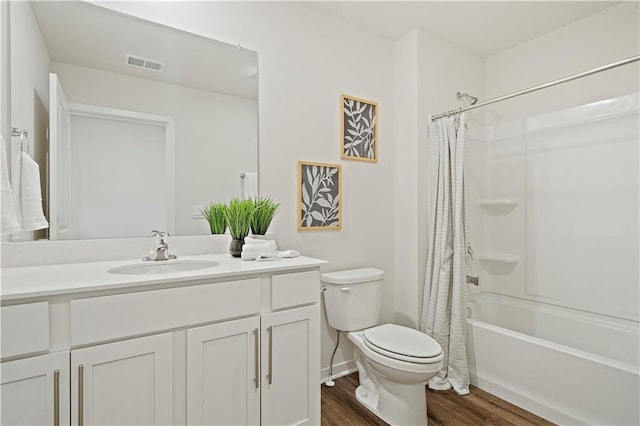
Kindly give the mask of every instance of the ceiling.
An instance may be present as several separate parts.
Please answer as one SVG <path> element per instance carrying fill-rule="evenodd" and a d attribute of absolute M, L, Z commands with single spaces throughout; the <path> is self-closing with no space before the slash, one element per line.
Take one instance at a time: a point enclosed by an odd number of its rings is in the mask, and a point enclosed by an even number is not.
<path fill-rule="evenodd" d="M 492 55 L 619 3 L 618 1 L 408 1 L 313 1 L 303 3 L 310 7 L 342 19 L 356 26 L 391 40 L 395 40 L 415 28 L 421 29 L 484 58 Z"/>
<path fill-rule="evenodd" d="M 257 53 L 252 51 L 115 12 L 102 7 L 83 2 L 35 1 L 31 4 L 52 61 L 70 64 L 183 86 L 252 99 L 257 99 Z M 158 72 L 132 67 L 125 64 L 125 53 L 165 63 L 164 71 Z"/>

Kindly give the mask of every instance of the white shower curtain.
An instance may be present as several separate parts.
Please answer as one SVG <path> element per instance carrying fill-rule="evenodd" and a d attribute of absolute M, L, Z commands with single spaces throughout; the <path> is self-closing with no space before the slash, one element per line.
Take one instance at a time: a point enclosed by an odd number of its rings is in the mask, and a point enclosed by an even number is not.
<path fill-rule="evenodd" d="M 465 115 L 460 115 L 441 118 L 430 124 L 429 130 L 430 150 L 430 195 L 428 251 L 426 274 L 421 324 L 421 330 L 435 339 L 441 346 L 444 353 L 443 367 L 435 377 L 429 381 L 429 388 L 441 390 L 453 388 L 460 395 L 469 394 L 469 376 L 466 351 L 467 330 L 466 319 L 466 255 L 467 247 L 465 209 Z"/>

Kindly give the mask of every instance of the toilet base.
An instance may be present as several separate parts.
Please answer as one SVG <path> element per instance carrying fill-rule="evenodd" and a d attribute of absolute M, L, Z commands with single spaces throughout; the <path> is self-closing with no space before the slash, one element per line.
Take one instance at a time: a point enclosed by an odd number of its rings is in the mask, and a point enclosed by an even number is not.
<path fill-rule="evenodd" d="M 380 401 L 380 396 L 378 392 L 368 390 L 361 385 L 356 388 L 355 394 L 357 401 L 378 417 L 391 425 L 415 425 L 426 426 L 428 422 L 426 414 L 426 402 L 421 403 L 412 398 L 414 403 L 417 402 L 418 407 L 410 407 L 404 404 L 408 401 L 404 401 L 390 394 L 383 396 L 384 401 Z M 382 411 L 378 409 L 381 405 L 386 406 L 386 410 Z M 422 387 L 422 393 L 424 394 L 424 385 L 417 385 Z M 426 396 L 423 397 L 423 401 L 426 401 Z"/>

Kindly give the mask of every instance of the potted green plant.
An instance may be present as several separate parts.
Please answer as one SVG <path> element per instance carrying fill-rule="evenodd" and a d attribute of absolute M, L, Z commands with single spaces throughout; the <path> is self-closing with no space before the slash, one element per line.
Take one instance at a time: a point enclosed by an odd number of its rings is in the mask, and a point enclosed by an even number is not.
<path fill-rule="evenodd" d="M 236 199 L 231 200 L 224 210 L 224 212 L 232 239 L 230 247 L 230 254 L 235 257 L 240 257 L 242 252 L 242 247 L 244 244 L 244 239 L 249 233 L 251 223 L 255 210 L 255 206 L 253 200 L 249 199 L 245 200 Z"/>
<path fill-rule="evenodd" d="M 271 223 L 273 218 L 277 212 L 280 204 L 275 202 L 269 197 L 264 197 L 260 198 L 255 198 L 254 203 L 255 211 L 251 223 L 251 233 L 258 238 L 265 235 Z"/>
<path fill-rule="evenodd" d="M 225 214 L 226 204 L 221 202 L 214 202 L 205 207 L 201 208 L 201 212 L 209 224 L 210 228 L 212 234 L 223 234 L 226 232 L 227 224 L 227 220 Z"/>

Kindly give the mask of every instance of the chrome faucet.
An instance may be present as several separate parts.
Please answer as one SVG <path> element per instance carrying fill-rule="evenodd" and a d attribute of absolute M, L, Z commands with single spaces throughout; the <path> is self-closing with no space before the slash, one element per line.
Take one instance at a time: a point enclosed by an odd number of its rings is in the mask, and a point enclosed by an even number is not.
<path fill-rule="evenodd" d="M 157 241 L 157 247 L 154 252 L 147 256 L 142 259 L 144 261 L 158 261 L 176 259 L 177 256 L 169 254 L 167 239 L 169 234 L 165 232 L 161 232 L 157 230 L 152 230 L 149 236 L 155 236 Z"/>

